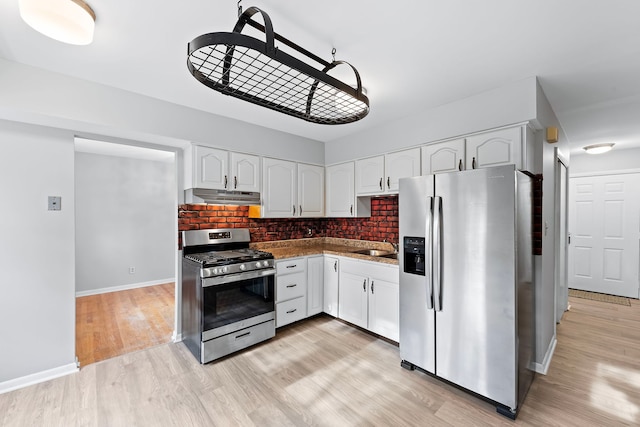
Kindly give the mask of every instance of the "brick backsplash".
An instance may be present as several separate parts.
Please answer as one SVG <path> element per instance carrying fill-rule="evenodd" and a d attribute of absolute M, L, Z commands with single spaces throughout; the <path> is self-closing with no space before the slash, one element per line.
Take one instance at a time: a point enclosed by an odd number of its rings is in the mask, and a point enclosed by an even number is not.
<path fill-rule="evenodd" d="M 392 242 L 398 242 L 398 196 L 393 196 L 372 198 L 371 203 L 371 217 L 363 218 L 306 218 L 264 219 L 248 218 L 248 206 L 212 205 L 189 204 L 179 205 L 178 214 L 179 231 L 217 228 L 249 228 L 252 242 L 258 242 L 304 238 L 309 237 L 307 230 L 311 229 L 311 237 L 331 237 L 375 241 L 381 241 L 385 240 Z"/>

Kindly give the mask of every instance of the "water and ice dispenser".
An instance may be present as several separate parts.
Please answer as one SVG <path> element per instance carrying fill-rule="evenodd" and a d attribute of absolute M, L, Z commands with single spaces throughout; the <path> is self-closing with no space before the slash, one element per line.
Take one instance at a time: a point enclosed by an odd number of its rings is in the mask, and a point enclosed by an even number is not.
<path fill-rule="evenodd" d="M 403 246 L 404 272 L 407 273 L 425 276 L 425 237 L 404 237 Z"/>

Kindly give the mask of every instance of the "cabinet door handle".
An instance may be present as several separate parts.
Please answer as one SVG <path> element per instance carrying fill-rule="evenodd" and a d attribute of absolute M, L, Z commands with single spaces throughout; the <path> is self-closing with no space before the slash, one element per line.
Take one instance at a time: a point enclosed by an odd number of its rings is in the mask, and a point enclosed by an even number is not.
<path fill-rule="evenodd" d="M 383 190 L 383 179 L 381 176 L 379 183 L 380 190 Z"/>
<path fill-rule="evenodd" d="M 459 171 L 462 171 L 463 169 L 462 170 L 463 166 L 462 161 L 460 158 L 458 167 Z"/>
<path fill-rule="evenodd" d="M 228 182 L 228 178 L 226 174 L 224 177 L 224 188 L 227 189 Z"/>
<path fill-rule="evenodd" d="M 366 292 L 366 279 L 364 279 L 363 284 L 363 291 Z"/>
<path fill-rule="evenodd" d="M 299 206 L 299 215 L 301 216 L 303 212 L 302 206 L 300 204 Z"/>
<path fill-rule="evenodd" d="M 297 311 L 297 309 L 293 309 L 288 311 L 285 313 L 289 314 L 293 313 Z"/>
<path fill-rule="evenodd" d="M 334 263 L 334 271 L 337 272 L 337 259 Z"/>
<path fill-rule="evenodd" d="M 293 288 L 297 286 L 297 284 L 290 284 L 292 285 L 287 285 L 286 288 Z"/>
<path fill-rule="evenodd" d="M 237 176 L 234 176 L 234 189 L 237 189 Z"/>
<path fill-rule="evenodd" d="M 472 159 L 472 169 L 476 169 L 476 160 L 474 156 Z"/>
<path fill-rule="evenodd" d="M 390 189 L 390 177 L 387 177 L 387 188 Z"/>
<path fill-rule="evenodd" d="M 374 294 L 374 281 L 371 281 L 371 293 Z"/>
<path fill-rule="evenodd" d="M 292 264 L 294 265 L 290 265 L 286 266 L 287 269 L 292 268 L 294 268 L 298 265 L 296 264 Z"/>
<path fill-rule="evenodd" d="M 351 205 L 350 208 L 350 214 L 353 215 L 353 205 Z"/>
<path fill-rule="evenodd" d="M 296 207 L 297 206 L 293 205 L 293 216 L 297 215 L 296 214 Z"/>
<path fill-rule="evenodd" d="M 245 336 L 249 336 L 251 333 L 250 331 L 236 336 L 235 335 L 235 339 L 239 339 L 245 337 Z"/>

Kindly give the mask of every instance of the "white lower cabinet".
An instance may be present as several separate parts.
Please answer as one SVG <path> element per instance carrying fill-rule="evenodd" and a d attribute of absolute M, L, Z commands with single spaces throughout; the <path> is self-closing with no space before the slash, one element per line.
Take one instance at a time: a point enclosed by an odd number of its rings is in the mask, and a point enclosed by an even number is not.
<path fill-rule="evenodd" d="M 350 323 L 367 329 L 375 333 L 395 341 L 399 341 L 399 281 L 398 266 L 341 258 L 339 273 L 338 317 Z"/>
<path fill-rule="evenodd" d="M 307 317 L 307 259 L 303 257 L 280 260 L 276 261 L 276 328 L 302 319 Z"/>
<path fill-rule="evenodd" d="M 328 314 L 334 317 L 338 317 L 339 267 L 339 258 L 325 255 L 324 258 L 324 296 L 323 294 L 324 306 L 323 311 Z"/>
<path fill-rule="evenodd" d="M 320 256 L 311 256 L 307 258 L 307 316 L 311 316 L 323 312 L 324 294 L 324 258 L 321 254 Z"/>

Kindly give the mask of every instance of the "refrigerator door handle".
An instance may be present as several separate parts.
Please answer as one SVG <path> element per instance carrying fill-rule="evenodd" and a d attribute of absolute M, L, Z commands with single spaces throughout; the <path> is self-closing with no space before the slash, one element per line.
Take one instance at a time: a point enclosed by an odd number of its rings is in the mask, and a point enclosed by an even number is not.
<path fill-rule="evenodd" d="M 441 264 L 441 227 L 442 205 L 442 198 L 438 196 L 434 197 L 433 220 L 433 248 L 432 246 L 433 267 L 434 301 L 435 311 L 442 311 Z"/>
<path fill-rule="evenodd" d="M 434 197 L 428 197 L 427 200 L 428 206 L 426 220 L 426 228 L 425 232 L 426 240 L 425 247 L 426 251 L 424 260 L 426 269 L 425 275 L 427 283 L 427 308 L 431 310 L 434 308 L 433 301 L 433 260 L 431 252 L 433 233 L 433 221 Z"/>

